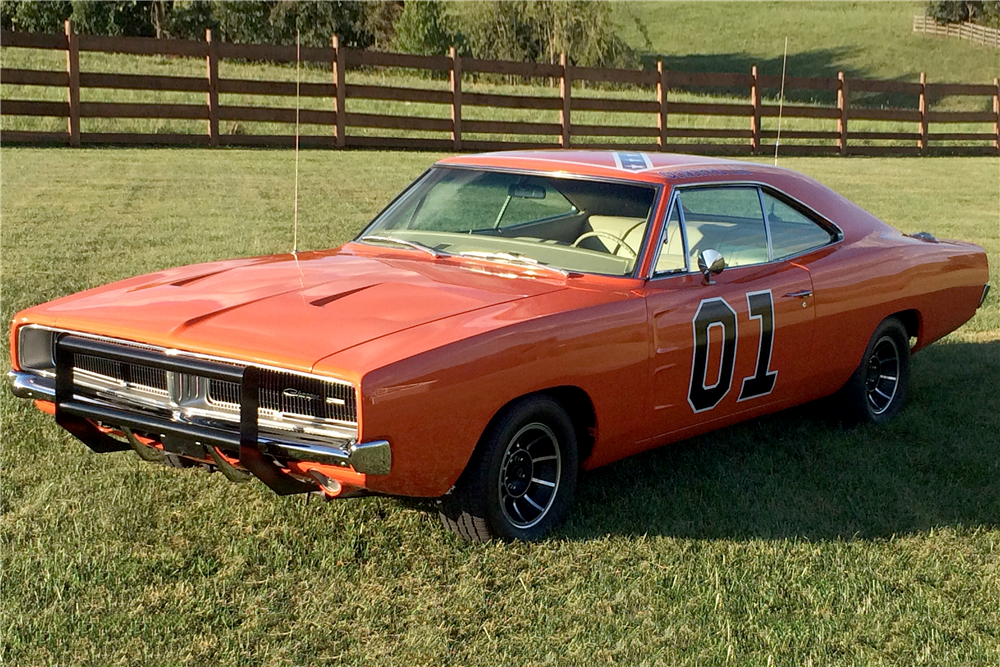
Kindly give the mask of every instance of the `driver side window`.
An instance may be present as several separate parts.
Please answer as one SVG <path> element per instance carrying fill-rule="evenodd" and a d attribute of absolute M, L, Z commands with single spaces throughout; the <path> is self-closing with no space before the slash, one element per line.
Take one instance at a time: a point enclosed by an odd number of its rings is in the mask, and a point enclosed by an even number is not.
<path fill-rule="evenodd" d="M 728 267 L 744 266 L 769 262 L 768 242 L 763 211 L 757 189 L 753 186 L 721 186 L 681 190 L 678 198 L 681 205 L 687 240 L 690 266 L 697 267 L 699 253 L 711 249 L 721 253 Z"/>

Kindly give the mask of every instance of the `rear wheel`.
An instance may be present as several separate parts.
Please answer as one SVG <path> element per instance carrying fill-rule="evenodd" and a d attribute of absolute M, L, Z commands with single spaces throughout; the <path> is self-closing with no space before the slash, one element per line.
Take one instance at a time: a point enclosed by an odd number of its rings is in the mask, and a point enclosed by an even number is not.
<path fill-rule="evenodd" d="M 578 457 L 575 430 L 567 414 L 557 402 L 545 395 L 525 398 L 508 407 L 485 433 L 467 468 L 451 493 L 441 500 L 440 517 L 443 525 L 465 539 L 473 541 L 486 541 L 494 538 L 530 540 L 541 538 L 564 518 L 570 506 L 577 481 Z"/>
<path fill-rule="evenodd" d="M 883 424 L 895 417 L 902 409 L 907 393 L 910 370 L 909 340 L 903 324 L 897 318 L 888 318 L 879 325 L 868 344 L 861 363 L 845 386 L 834 397 L 838 416 L 842 422 L 852 426 L 866 423 Z"/>

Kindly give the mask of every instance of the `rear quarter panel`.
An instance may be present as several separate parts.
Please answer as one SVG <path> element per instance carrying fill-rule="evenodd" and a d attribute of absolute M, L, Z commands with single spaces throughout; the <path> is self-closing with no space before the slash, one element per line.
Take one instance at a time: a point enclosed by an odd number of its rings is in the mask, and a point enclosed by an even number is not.
<path fill-rule="evenodd" d="M 893 230 L 885 233 L 874 233 L 866 238 L 805 263 L 813 279 L 816 304 L 816 377 L 819 384 L 827 387 L 827 394 L 843 385 L 860 363 L 866 346 L 879 323 L 896 312 L 913 311 L 917 314 L 918 331 L 915 352 L 958 328 L 974 315 L 989 275 L 985 252 L 976 245 L 954 242 L 930 243 L 906 237 Z"/>
<path fill-rule="evenodd" d="M 816 315 L 815 343 L 811 358 L 814 369 L 815 391 L 803 400 L 832 393 L 841 387 L 859 365 L 865 349 L 875 329 L 886 317 L 904 311 L 916 311 L 919 329 L 915 352 L 958 328 L 974 315 L 988 277 L 986 251 L 973 244 L 951 241 L 932 243 L 905 236 L 853 202 L 809 177 L 785 170 L 755 166 L 763 180 L 793 196 L 838 226 L 843 232 L 843 241 L 796 259 L 796 263 L 808 269 L 813 282 Z"/>

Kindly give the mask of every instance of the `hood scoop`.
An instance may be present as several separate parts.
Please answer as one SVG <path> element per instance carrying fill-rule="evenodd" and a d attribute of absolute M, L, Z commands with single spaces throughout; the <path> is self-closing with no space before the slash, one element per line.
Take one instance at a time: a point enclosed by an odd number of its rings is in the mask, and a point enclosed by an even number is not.
<path fill-rule="evenodd" d="M 229 270 L 228 268 L 225 269 L 217 270 L 178 280 L 170 283 L 173 286 L 178 287 L 182 287 L 190 284 L 225 272 Z"/>
<path fill-rule="evenodd" d="M 322 307 L 343 298 L 369 289 L 381 285 L 381 283 L 375 283 L 370 285 L 366 285 L 358 288 L 318 298 L 309 302 L 311 306 Z"/>

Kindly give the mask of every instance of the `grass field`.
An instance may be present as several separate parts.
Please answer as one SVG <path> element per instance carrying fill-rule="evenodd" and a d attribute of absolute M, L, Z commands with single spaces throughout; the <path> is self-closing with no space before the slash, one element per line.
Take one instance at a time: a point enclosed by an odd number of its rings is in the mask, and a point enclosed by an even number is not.
<path fill-rule="evenodd" d="M 537 543 L 469 545 L 441 531 L 434 514 L 397 500 L 376 498 L 304 505 L 302 498 L 278 498 L 255 482 L 239 488 L 218 475 L 152 466 L 127 453 L 95 455 L 32 408 L 3 392 L 0 461 L 0 660 L 9 665 L 511 665 L 530 664 L 723 665 L 997 665 L 1000 657 L 1000 289 L 971 322 L 914 358 L 912 395 L 901 417 L 886 428 L 843 432 L 814 418 L 807 406 L 633 458 L 584 476 L 570 520 L 550 539 Z M 20 308 L 101 283 L 183 263 L 290 250 L 292 153 L 281 151 L 4 149 L 0 185 L 3 321 Z M 926 230 L 979 243 L 990 252 L 993 285 L 1000 285 L 1000 160 L 991 158 L 861 159 L 785 159 L 783 165 L 811 174 L 904 231 Z M 437 156 L 433 154 L 317 151 L 302 154 L 300 247 L 317 248 L 340 244 Z"/>
<path fill-rule="evenodd" d="M 754 62 L 766 73 L 780 72 L 785 36 L 789 46 L 788 76 L 835 76 L 840 69 L 850 76 L 916 81 L 920 71 L 926 72 L 929 81 L 962 81 L 987 83 L 1000 74 L 1000 55 L 997 50 L 952 38 L 938 38 L 912 33 L 912 16 L 924 13 L 924 2 L 785 2 L 628 2 L 618 7 L 618 22 L 627 32 L 629 43 L 638 46 L 644 42 L 629 15 L 634 14 L 645 24 L 650 43 L 649 57 L 662 56 L 670 68 L 709 71 L 747 71 Z"/>

